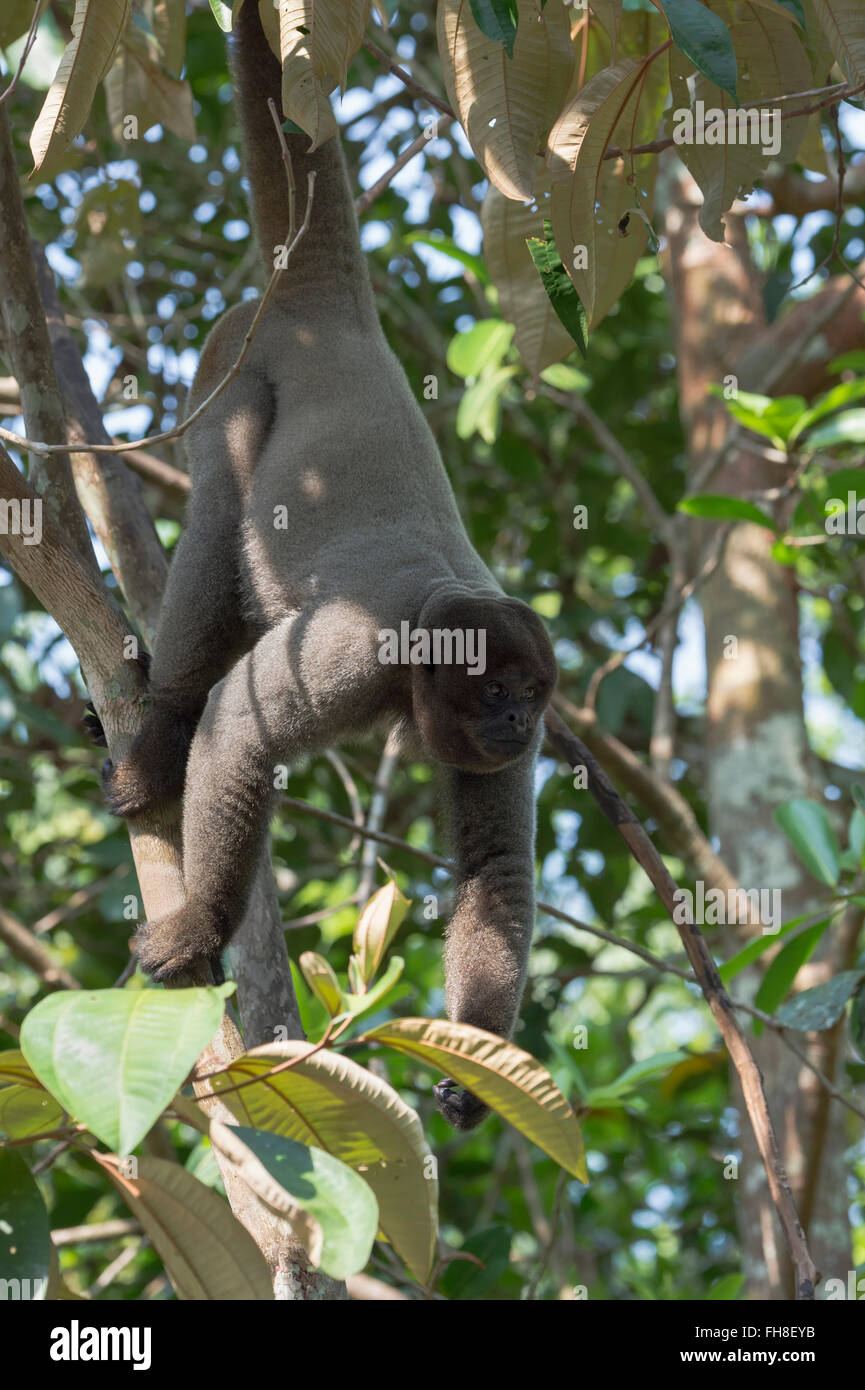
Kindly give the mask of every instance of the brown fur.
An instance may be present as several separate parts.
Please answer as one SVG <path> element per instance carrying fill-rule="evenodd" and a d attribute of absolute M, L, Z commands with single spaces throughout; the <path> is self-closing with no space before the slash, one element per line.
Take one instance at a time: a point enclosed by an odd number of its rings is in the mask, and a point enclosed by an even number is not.
<path fill-rule="evenodd" d="M 185 767 L 183 826 L 186 901 L 179 911 L 141 929 L 139 958 L 154 978 L 164 979 L 222 951 L 242 916 L 253 868 L 267 835 L 276 765 L 381 724 L 399 723 L 416 752 L 443 764 L 445 799 L 458 872 L 456 906 L 447 935 L 446 967 L 449 1016 L 509 1037 L 517 1019 L 534 919 L 534 767 L 556 666 L 544 627 L 532 610 L 503 594 L 466 535 L 433 437 L 378 323 L 338 140 L 308 155 L 306 137 L 287 137 L 299 191 L 310 168 L 317 173 L 311 227 L 284 274 L 240 373 L 189 433 L 193 487 L 187 522 L 171 570 L 151 667 L 152 713 L 128 759 L 105 774 L 109 805 L 125 816 L 178 795 Z M 235 68 L 256 226 L 267 264 L 288 223 L 284 173 L 265 99 L 279 96 L 280 68 L 264 42 L 254 2 L 247 0 L 236 23 Z M 404 619 L 413 626 L 485 629 L 488 667 L 482 676 L 460 668 L 383 665 L 378 658 L 381 628 L 398 629 Z M 207 396 L 234 361 L 255 307 L 244 303 L 223 316 L 204 347 L 189 408 Z M 468 1129 L 486 1113 L 481 1103 L 442 1081 L 437 1103 L 453 1125 Z M 274 508 L 287 507 L 289 530 L 274 528 Z M 492 681 L 502 682 L 507 692 L 488 693 Z"/>

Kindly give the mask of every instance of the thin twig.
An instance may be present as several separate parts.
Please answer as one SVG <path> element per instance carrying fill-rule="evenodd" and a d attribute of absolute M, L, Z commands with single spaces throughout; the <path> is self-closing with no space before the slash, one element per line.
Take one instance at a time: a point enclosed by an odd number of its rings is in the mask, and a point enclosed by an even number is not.
<path fill-rule="evenodd" d="M 739 1077 L 749 1118 L 767 1175 L 770 1190 L 795 1270 L 797 1300 L 813 1300 L 818 1273 L 812 1260 L 781 1157 L 763 1087 L 762 1078 L 717 967 L 699 928 L 693 920 L 677 923 L 676 885 L 644 828 L 583 743 L 568 728 L 554 709 L 545 715 L 549 739 L 568 760 L 569 764 L 581 763 L 587 768 L 589 789 L 598 806 L 623 839 L 647 875 L 676 925 L 685 949 Z"/>
<path fill-rule="evenodd" d="M 0 107 L 12 96 L 16 89 L 26 63 L 35 42 L 36 34 L 41 15 L 45 5 L 45 0 L 36 0 L 34 11 L 23 50 L 20 57 L 17 69 L 8 87 L 0 95 Z"/>
<path fill-rule="evenodd" d="M 399 79 L 410 93 L 423 100 L 446 116 L 457 120 L 457 115 L 447 103 L 433 93 L 422 86 L 403 68 L 398 65 L 387 53 L 371 40 L 367 40 L 364 44 L 364 48 L 388 71 Z"/>

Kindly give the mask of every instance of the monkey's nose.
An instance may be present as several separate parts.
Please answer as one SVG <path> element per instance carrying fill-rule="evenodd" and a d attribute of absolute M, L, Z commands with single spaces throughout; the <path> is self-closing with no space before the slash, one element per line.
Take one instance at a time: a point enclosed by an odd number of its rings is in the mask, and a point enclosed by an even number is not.
<path fill-rule="evenodd" d="M 528 714 L 524 711 L 513 711 L 509 713 L 508 718 L 514 728 L 514 732 L 524 737 L 529 731 L 530 723 Z"/>

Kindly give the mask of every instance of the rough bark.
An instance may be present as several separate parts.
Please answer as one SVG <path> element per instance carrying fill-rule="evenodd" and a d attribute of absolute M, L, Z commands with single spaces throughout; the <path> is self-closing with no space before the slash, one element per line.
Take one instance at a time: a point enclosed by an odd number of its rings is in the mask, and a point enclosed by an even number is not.
<path fill-rule="evenodd" d="M 734 527 L 718 568 L 700 593 L 705 622 L 708 693 L 706 719 L 708 822 L 722 857 L 744 888 L 781 888 L 784 921 L 812 909 L 818 891 L 772 818 L 776 805 L 792 797 L 821 797 L 816 764 L 809 748 L 803 710 L 797 593 L 793 573 L 771 559 L 773 533 L 747 522 Z M 697 474 L 725 437 L 731 424 L 721 402 L 706 394 L 708 386 L 736 375 L 740 389 L 759 392 L 766 384 L 760 368 L 776 359 L 780 342 L 789 347 L 794 314 L 801 330 L 803 315 L 796 309 L 782 325 L 766 325 L 760 288 L 740 219 L 728 219 L 728 245 L 717 245 L 704 237 L 697 223 L 698 192 L 685 175 L 667 209 L 668 258 L 666 268 L 674 299 L 680 405 L 692 473 Z M 845 1117 L 838 1107 L 826 1107 L 818 1081 L 769 1029 L 754 1045 L 782 1146 L 782 1155 L 817 1266 L 824 1278 L 847 1272 L 851 1259 L 844 1165 Z M 760 1300 L 791 1297 L 790 1271 L 750 1128 L 741 1114 L 742 1172 L 738 1212 L 749 1295 Z M 735 446 L 704 490 L 729 495 L 743 495 L 782 482 L 783 468 Z M 794 988 L 807 988 L 838 969 L 831 941 L 801 972 Z M 831 1036 L 819 1033 L 809 1043 L 810 1059 L 831 1077 L 835 1061 Z M 762 975 L 756 971 L 736 981 L 742 997 L 752 998 Z M 817 389 L 817 382 L 800 374 L 796 390 Z M 729 954 L 741 945 L 736 928 L 730 928 Z M 821 346 L 824 368 L 829 353 Z"/>

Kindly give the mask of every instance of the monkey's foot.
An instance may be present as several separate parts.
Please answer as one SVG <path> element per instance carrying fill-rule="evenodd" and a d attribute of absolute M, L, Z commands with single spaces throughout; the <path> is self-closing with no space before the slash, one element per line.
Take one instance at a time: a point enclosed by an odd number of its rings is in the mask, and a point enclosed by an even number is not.
<path fill-rule="evenodd" d="M 222 917 L 209 905 L 194 898 L 188 898 L 180 909 L 140 928 L 134 941 L 141 966 L 155 981 L 164 982 L 209 963 L 217 983 L 223 978 L 220 957 L 228 937 Z"/>
<path fill-rule="evenodd" d="M 433 1086 L 433 1090 L 438 1109 L 453 1128 L 460 1130 L 470 1130 L 478 1126 L 489 1112 L 489 1107 L 451 1078 L 444 1078 Z"/>

